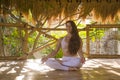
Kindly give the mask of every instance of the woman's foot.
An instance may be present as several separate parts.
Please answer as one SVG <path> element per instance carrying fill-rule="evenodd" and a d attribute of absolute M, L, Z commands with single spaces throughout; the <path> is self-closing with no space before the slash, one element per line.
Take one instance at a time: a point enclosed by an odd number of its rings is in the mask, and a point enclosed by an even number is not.
<path fill-rule="evenodd" d="M 80 70 L 78 68 L 74 67 L 69 67 L 69 71 L 75 71 Z"/>

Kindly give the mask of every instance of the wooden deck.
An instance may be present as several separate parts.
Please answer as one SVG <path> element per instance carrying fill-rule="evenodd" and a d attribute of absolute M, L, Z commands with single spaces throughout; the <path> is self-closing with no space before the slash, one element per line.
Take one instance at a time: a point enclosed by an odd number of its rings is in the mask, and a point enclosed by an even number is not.
<path fill-rule="evenodd" d="M 5 61 L 1 60 L 0 63 L 0 80 L 120 80 L 120 59 L 88 59 L 82 68 L 78 71 L 64 71 L 54 70 L 50 68 L 43 64 L 41 64 L 40 59 L 29 59 L 27 60 L 15 61 L 11 61 L 3 60 Z"/>

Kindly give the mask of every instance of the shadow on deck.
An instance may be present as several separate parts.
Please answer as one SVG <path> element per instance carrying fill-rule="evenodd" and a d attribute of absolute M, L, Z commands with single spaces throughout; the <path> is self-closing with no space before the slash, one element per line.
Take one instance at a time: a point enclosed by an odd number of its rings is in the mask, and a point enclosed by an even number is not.
<path fill-rule="evenodd" d="M 0 80 L 120 80 L 120 59 L 88 59 L 82 68 L 78 71 L 64 71 L 54 70 L 50 68 L 43 64 L 41 64 L 40 59 L 27 59 L 29 60 L 13 61 L 4 61 L 6 60 L 2 61 L 1 59 L 0 64 Z"/>

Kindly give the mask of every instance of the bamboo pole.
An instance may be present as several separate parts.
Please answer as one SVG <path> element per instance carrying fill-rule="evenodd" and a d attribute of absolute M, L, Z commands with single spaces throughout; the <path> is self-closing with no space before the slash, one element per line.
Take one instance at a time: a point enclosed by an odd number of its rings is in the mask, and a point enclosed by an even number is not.
<path fill-rule="evenodd" d="M 34 41 L 33 49 L 31 50 L 34 50 L 35 49 L 39 38 L 41 34 L 40 31 Z"/>

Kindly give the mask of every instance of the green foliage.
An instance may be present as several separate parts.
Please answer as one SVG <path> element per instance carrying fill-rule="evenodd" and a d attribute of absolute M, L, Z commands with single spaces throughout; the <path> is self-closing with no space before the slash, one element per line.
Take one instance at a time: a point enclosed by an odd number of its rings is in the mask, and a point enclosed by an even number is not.
<path fill-rule="evenodd" d="M 20 41 L 19 43 L 19 39 L 18 35 L 19 37 L 18 32 L 16 28 L 6 28 L 4 32 L 3 41 L 4 41 L 4 45 L 9 53 L 10 53 L 9 56 L 11 53 L 11 56 L 20 55 L 18 54 L 22 52 L 18 49 L 20 48 L 19 45 Z"/>
<path fill-rule="evenodd" d="M 66 31 L 51 31 L 51 35 L 58 39 L 65 36 L 66 35 Z"/>
<path fill-rule="evenodd" d="M 34 43 L 34 41 L 38 33 L 39 32 L 35 32 L 31 34 L 31 36 L 30 34 L 28 38 L 29 48 L 32 48 Z"/>
<path fill-rule="evenodd" d="M 96 39 L 100 39 L 104 36 L 104 32 L 105 30 L 101 28 L 93 28 L 93 31 L 90 31 L 90 35 L 89 33 L 91 40 L 92 38 L 93 43 Z"/>
<path fill-rule="evenodd" d="M 47 55 L 49 54 L 55 49 L 56 45 L 57 44 L 54 44 L 46 48 L 45 48 L 39 52 L 42 54 Z M 56 55 L 55 58 L 61 58 L 63 54 L 61 47 L 60 49 Z"/>
<path fill-rule="evenodd" d="M 84 24 L 79 24 L 78 23 L 77 28 L 85 28 L 86 25 Z"/>
<path fill-rule="evenodd" d="M 60 49 L 55 57 L 56 58 L 62 58 L 63 54 L 61 47 Z"/>
<path fill-rule="evenodd" d="M 86 31 L 79 31 L 79 34 L 81 38 L 86 38 Z M 85 28 L 86 25 L 84 24 L 78 24 L 77 27 L 78 28 L 80 29 Z"/>
<path fill-rule="evenodd" d="M 79 34 L 81 38 L 86 38 L 86 31 L 80 31 Z"/>

